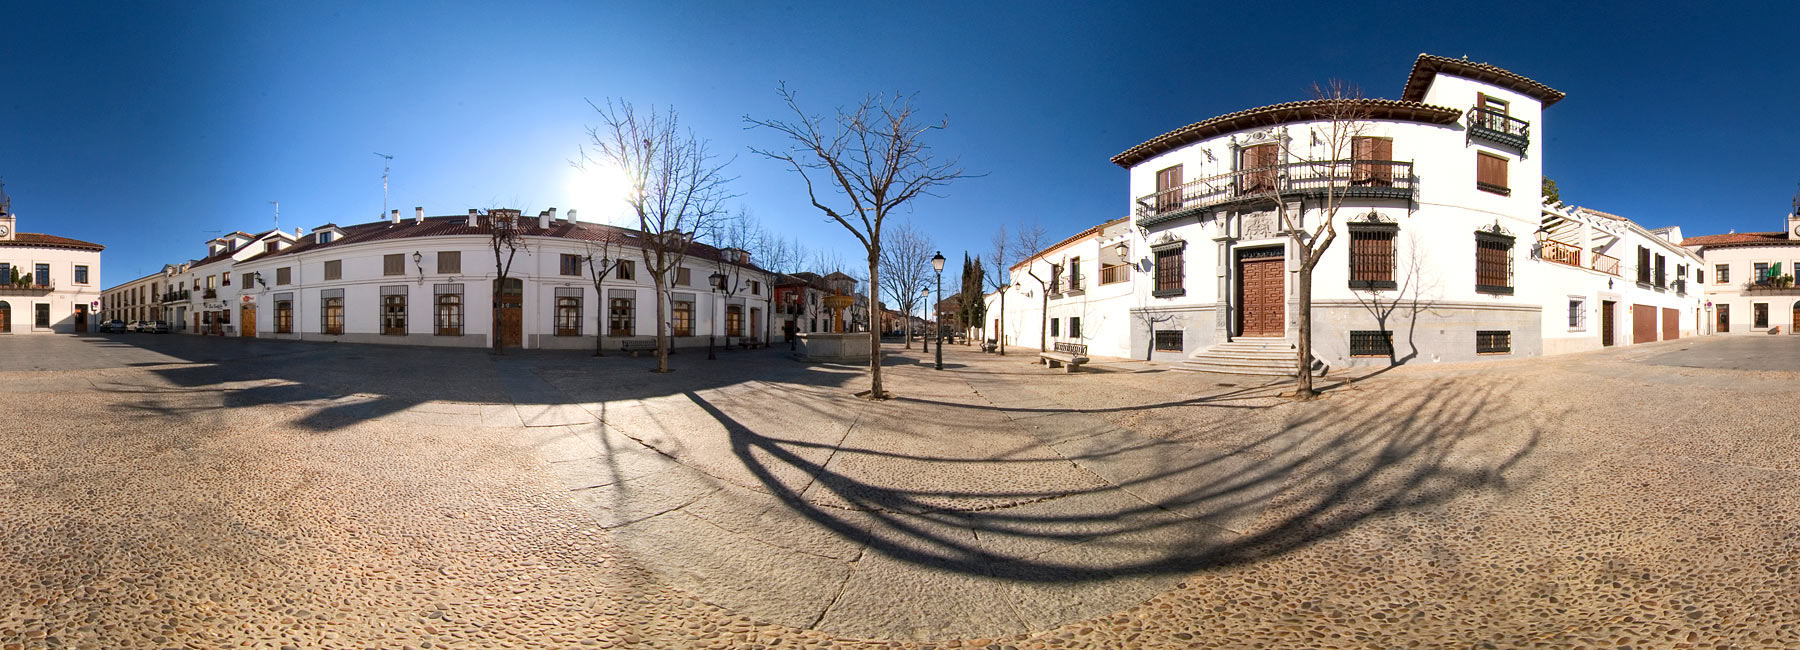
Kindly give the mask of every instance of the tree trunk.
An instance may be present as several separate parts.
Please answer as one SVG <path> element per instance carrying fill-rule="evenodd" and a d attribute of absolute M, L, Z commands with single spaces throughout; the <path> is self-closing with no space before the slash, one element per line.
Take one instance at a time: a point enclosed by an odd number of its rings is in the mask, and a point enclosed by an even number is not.
<path fill-rule="evenodd" d="M 997 318 L 997 340 L 998 352 L 1002 357 L 1006 354 L 1005 349 L 1004 330 L 1004 299 L 1006 293 L 1003 288 L 999 293 L 999 314 Z"/>
<path fill-rule="evenodd" d="M 903 349 L 910 350 L 911 346 L 910 336 L 912 332 L 911 323 L 911 305 L 907 305 L 903 307 L 907 310 L 904 326 L 904 345 Z"/>
<path fill-rule="evenodd" d="M 497 273 L 497 277 L 492 288 L 492 297 L 491 314 L 492 318 L 491 337 L 493 354 L 503 354 L 502 339 L 502 319 L 501 315 L 502 293 L 505 277 Z"/>
<path fill-rule="evenodd" d="M 1040 321 L 1040 352 L 1048 351 L 1047 341 L 1048 305 L 1049 293 L 1048 295 L 1047 286 L 1040 282 L 1043 292 L 1042 305 Z"/>
<path fill-rule="evenodd" d="M 661 278 L 652 276 L 656 286 L 655 296 L 657 301 L 656 337 L 657 345 L 657 372 L 665 373 L 669 371 L 667 360 L 671 337 L 667 329 L 668 310 L 669 306 L 667 302 L 667 290 Z"/>
<path fill-rule="evenodd" d="M 1295 398 L 1302 400 L 1315 396 L 1311 372 L 1311 357 L 1310 352 L 1312 327 L 1311 310 L 1312 266 L 1302 263 L 1298 273 L 1296 290 L 1298 327 L 1297 342 L 1297 370 Z"/>
<path fill-rule="evenodd" d="M 596 332 L 596 344 L 594 356 L 598 357 L 603 356 L 603 341 L 607 319 L 607 305 L 601 283 L 596 283 L 595 287 L 596 291 L 597 314 L 595 322 Z"/>
<path fill-rule="evenodd" d="M 881 349 L 878 341 L 871 332 L 870 343 L 871 399 L 884 399 L 886 395 L 882 386 L 881 363 Z M 872 240 L 868 257 L 869 276 L 868 291 L 870 305 L 879 305 L 878 265 L 879 257 L 875 251 L 879 250 L 878 240 Z"/>

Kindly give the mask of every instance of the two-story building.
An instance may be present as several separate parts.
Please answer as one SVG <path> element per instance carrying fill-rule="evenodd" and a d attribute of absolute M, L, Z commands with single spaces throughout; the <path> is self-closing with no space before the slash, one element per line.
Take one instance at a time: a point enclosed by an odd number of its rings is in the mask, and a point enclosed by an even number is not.
<path fill-rule="evenodd" d="M 1420 54 L 1397 100 L 1363 99 L 1289 102 L 1231 113 L 1174 129 L 1112 157 L 1128 174 L 1133 218 L 1130 266 L 1142 281 L 1134 283 L 1133 319 L 1154 324 L 1131 329 L 1129 350 L 1151 349 L 1155 359 L 1184 360 L 1230 342 L 1278 358 L 1298 337 L 1296 282 L 1303 250 L 1292 242 L 1279 205 L 1310 233 L 1335 202 L 1337 240 L 1314 269 L 1311 295 L 1313 357 L 1326 366 L 1457 360 L 1542 353 L 1542 301 L 1528 294 L 1534 274 L 1521 273 L 1542 215 L 1543 110 L 1564 98 L 1564 93 L 1494 65 Z M 1347 125 L 1355 132 L 1343 150 L 1329 152 L 1324 144 Z"/>
<path fill-rule="evenodd" d="M 641 232 L 558 217 L 553 208 L 530 220 L 511 209 L 427 218 L 420 207 L 411 219 L 402 219 L 396 209 L 388 221 L 343 226 L 323 225 L 290 246 L 259 252 L 234 264 L 234 294 L 218 299 L 236 308 L 239 335 L 283 339 L 440 346 L 489 347 L 497 335 L 503 346 L 537 349 L 592 349 L 601 335 L 609 347 L 626 340 L 653 341 L 657 331 L 655 288 L 642 260 L 646 245 Z M 669 277 L 667 316 L 674 347 L 698 347 L 745 338 L 763 339 L 773 275 L 755 266 L 747 252 L 688 242 L 684 262 Z M 502 280 L 490 242 L 495 228 L 516 229 L 521 244 Z M 597 294 L 593 272 L 610 267 L 601 277 Z"/>
<path fill-rule="evenodd" d="M 98 327 L 98 312 L 102 293 L 100 281 L 101 245 L 54 235 L 18 231 L 18 215 L 12 211 L 10 199 L 0 187 L 0 334 L 87 333 Z"/>
<path fill-rule="evenodd" d="M 1033 251 L 1009 269 L 1013 285 L 1006 293 L 1003 305 L 1000 292 L 987 293 L 983 339 L 1003 340 L 1008 347 L 1053 348 L 1056 342 L 1086 344 L 1091 355 L 1131 357 L 1134 319 L 1147 314 L 1136 310 L 1134 285 L 1139 275 L 1132 272 L 1133 233 L 1130 218 L 1119 218 L 1088 228 L 1041 251 Z M 1135 323 L 1148 329 L 1155 325 L 1154 320 Z M 1138 347 L 1135 354 L 1140 357 L 1148 350 Z M 1148 330 L 1138 340 L 1149 340 Z"/>
<path fill-rule="evenodd" d="M 1717 334 L 1744 334 L 1795 333 L 1800 325 L 1800 274 L 1800 197 L 1796 195 L 1793 212 L 1787 216 L 1785 231 L 1733 233 L 1690 237 L 1680 240 L 1682 245 L 1698 254 L 1704 261 L 1702 269 L 1711 275 L 1701 281 L 1706 287 L 1710 303 L 1705 320 Z"/>
<path fill-rule="evenodd" d="M 1647 229 L 1625 217 L 1596 210 L 1558 205 L 1546 207 L 1531 250 L 1529 293 L 1538 297 L 1543 306 L 1542 335 L 1544 354 L 1584 351 L 1613 346 L 1671 340 L 1705 333 L 1703 311 L 1706 295 L 1700 257 L 1680 245 L 1681 235 L 1678 227 Z"/>

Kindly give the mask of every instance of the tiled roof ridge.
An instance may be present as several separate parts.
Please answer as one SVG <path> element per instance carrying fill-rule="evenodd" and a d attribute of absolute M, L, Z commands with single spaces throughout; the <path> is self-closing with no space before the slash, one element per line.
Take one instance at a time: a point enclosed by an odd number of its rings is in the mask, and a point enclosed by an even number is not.
<path fill-rule="evenodd" d="M 1712 246 L 1746 244 L 1779 245 L 1800 245 L 1800 239 L 1787 239 L 1785 231 L 1770 231 L 1762 232 L 1726 233 L 1721 234 L 1690 236 L 1683 239 L 1680 245 L 1687 246 Z"/>
<path fill-rule="evenodd" d="M 96 250 L 105 250 L 103 245 L 76 239 L 40 233 L 15 232 L 13 240 L 0 240 L 0 245 L 61 247 L 74 248 L 86 248 Z"/>
<path fill-rule="evenodd" d="M 1488 63 L 1420 53 L 1403 89 L 1402 100 L 1421 101 L 1429 84 L 1429 77 L 1441 71 L 1505 86 L 1539 100 L 1546 108 L 1565 98 L 1566 94 L 1535 80 Z"/>
<path fill-rule="evenodd" d="M 1285 123 L 1318 117 L 1317 110 L 1341 101 L 1327 98 L 1286 102 L 1242 110 L 1214 117 L 1174 129 L 1117 154 L 1110 159 L 1117 166 L 1128 167 L 1176 145 L 1247 128 Z M 1404 110 L 1426 114 L 1429 122 L 1443 124 L 1454 123 L 1461 115 L 1461 110 L 1414 101 L 1371 98 L 1350 100 L 1361 107 L 1371 109 L 1373 119 L 1393 118 Z M 1237 125 L 1227 130 L 1213 128 L 1238 121 L 1249 121 L 1249 124 Z M 1421 121 L 1415 117 L 1407 121 Z M 1273 118 L 1264 121 L 1258 118 Z M 1208 134 L 1209 129 L 1217 132 Z"/>

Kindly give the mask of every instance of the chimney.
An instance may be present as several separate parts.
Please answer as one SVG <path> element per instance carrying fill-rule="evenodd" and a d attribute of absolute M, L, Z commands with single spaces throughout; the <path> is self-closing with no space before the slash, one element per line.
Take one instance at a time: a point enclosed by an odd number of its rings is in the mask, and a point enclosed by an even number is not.
<path fill-rule="evenodd" d="M 294 230 L 295 234 L 295 238 L 297 239 L 303 236 L 303 229 L 298 227 Z"/>
<path fill-rule="evenodd" d="M 550 213 L 546 211 L 547 212 L 541 212 L 538 216 L 538 227 L 541 229 L 548 229 L 550 224 Z"/>
<path fill-rule="evenodd" d="M 572 209 L 567 212 L 566 216 L 566 220 L 570 222 L 575 222 L 577 218 L 576 209 Z"/>
<path fill-rule="evenodd" d="M 550 220 L 554 222 L 558 221 L 557 214 L 557 210 L 554 206 L 548 209 Z"/>
<path fill-rule="evenodd" d="M 468 209 L 468 225 L 473 226 L 478 225 L 479 213 L 478 209 Z"/>
<path fill-rule="evenodd" d="M 391 212 L 391 224 L 396 225 L 400 224 L 400 211 L 397 209 L 393 209 Z"/>
<path fill-rule="evenodd" d="M 415 206 L 415 213 L 414 224 L 418 225 L 422 224 L 424 217 L 422 206 Z"/>

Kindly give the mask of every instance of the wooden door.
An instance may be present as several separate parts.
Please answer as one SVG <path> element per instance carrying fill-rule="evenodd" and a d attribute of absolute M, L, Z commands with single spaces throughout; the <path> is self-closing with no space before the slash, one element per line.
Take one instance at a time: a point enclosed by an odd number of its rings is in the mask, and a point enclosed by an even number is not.
<path fill-rule="evenodd" d="M 1239 266 L 1239 296 L 1240 336 L 1282 336 L 1284 332 L 1284 268 L 1283 259 L 1279 257 L 1241 259 Z"/>
<path fill-rule="evenodd" d="M 5 301 L 0 301 L 0 333 L 6 333 L 10 332 L 11 322 L 11 308 L 9 303 Z"/>
<path fill-rule="evenodd" d="M 74 331 L 77 333 L 86 333 L 88 330 L 88 314 L 86 305 L 76 305 L 74 317 L 75 326 Z"/>
<path fill-rule="evenodd" d="M 240 324 L 242 337 L 253 338 L 256 336 L 256 308 L 252 305 L 244 305 L 241 309 L 241 322 Z"/>
<path fill-rule="evenodd" d="M 1725 333 L 1729 332 L 1729 310 L 1728 305 L 1720 304 L 1716 306 L 1717 317 L 1716 315 L 1717 323 L 1716 332 L 1721 333 Z"/>
<path fill-rule="evenodd" d="M 1675 340 L 1679 338 L 1678 314 L 1678 310 L 1671 308 L 1662 308 L 1662 340 Z"/>
<path fill-rule="evenodd" d="M 1633 344 L 1639 344 L 1657 341 L 1657 308 L 1652 305 L 1632 305 Z"/>
<path fill-rule="evenodd" d="M 520 347 L 522 343 L 522 306 L 515 302 L 503 302 L 500 307 L 501 343 L 502 347 Z"/>
<path fill-rule="evenodd" d="M 1612 301 L 1603 301 L 1601 309 L 1601 333 L 1602 345 L 1608 347 L 1615 345 L 1614 335 L 1615 327 L 1615 307 L 1616 303 Z"/>

